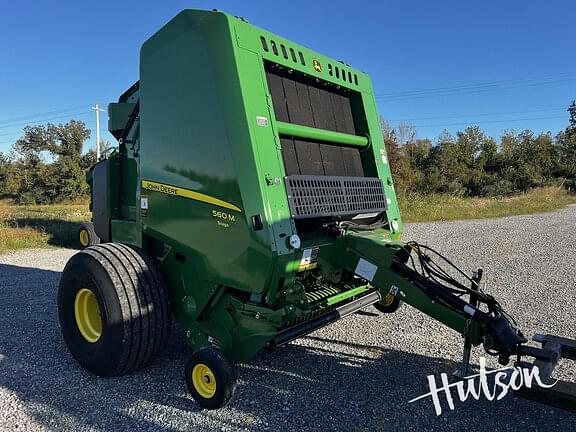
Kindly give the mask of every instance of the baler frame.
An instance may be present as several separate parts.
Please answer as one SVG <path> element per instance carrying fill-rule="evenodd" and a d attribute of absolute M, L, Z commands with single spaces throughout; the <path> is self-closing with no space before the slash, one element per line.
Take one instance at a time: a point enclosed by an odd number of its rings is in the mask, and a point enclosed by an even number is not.
<path fill-rule="evenodd" d="M 444 273 L 434 273 L 425 247 L 400 241 L 403 230 L 370 78 L 360 71 L 219 11 L 183 11 L 142 46 L 140 80 L 109 106 L 109 130 L 119 141 L 119 150 L 93 167 L 90 176 L 94 230 L 104 244 L 90 246 L 71 259 L 63 274 L 59 297 L 61 327 L 71 352 L 85 368 L 100 375 L 118 375 L 149 363 L 164 345 L 172 314 L 166 314 L 167 304 L 185 330 L 186 340 L 194 352 L 186 369 L 186 380 L 193 397 L 205 408 L 218 408 L 230 400 L 235 386 L 231 363 L 251 360 L 261 349 L 272 349 L 373 304 L 381 311 L 394 312 L 404 301 L 463 335 L 468 348 L 483 343 L 506 364 L 511 356 L 529 355 L 550 362 L 547 350 L 525 347 L 526 339 L 494 299 L 479 288 L 479 278 L 467 278 L 471 288 Z M 80 321 L 94 331 L 89 341 L 78 330 Z M 413 253 L 420 261 L 422 272 L 407 265 Z M 462 294 L 470 294 L 471 302 L 463 301 Z M 105 368 L 92 359 L 105 360 Z"/>

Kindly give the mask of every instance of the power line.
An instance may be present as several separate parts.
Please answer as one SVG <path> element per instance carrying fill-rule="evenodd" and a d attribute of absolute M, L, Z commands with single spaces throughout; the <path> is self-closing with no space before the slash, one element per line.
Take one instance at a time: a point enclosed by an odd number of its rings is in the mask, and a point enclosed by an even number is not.
<path fill-rule="evenodd" d="M 556 84 L 576 80 L 576 78 L 572 78 L 566 79 L 559 80 L 540 83 L 518 85 L 502 87 L 472 89 L 464 91 L 459 91 L 430 94 L 424 94 L 417 96 L 386 98 L 376 98 L 381 102 L 393 102 L 407 100 L 452 96 L 459 96 L 461 95 L 504 90 L 542 86 L 543 85 Z"/>
<path fill-rule="evenodd" d="M 460 89 L 465 89 L 471 87 L 494 85 L 519 82 L 522 81 L 536 81 L 554 78 L 566 78 L 566 76 L 573 77 L 575 72 L 564 72 L 557 74 L 552 74 L 529 78 L 519 78 L 493 81 L 458 85 L 454 86 L 431 88 L 432 89 L 409 90 L 393 92 L 383 93 L 379 94 L 379 96 L 387 97 L 390 96 L 399 96 L 410 95 L 415 93 Z"/>
<path fill-rule="evenodd" d="M 520 83 L 528 83 L 542 81 L 548 81 L 552 79 L 573 79 L 576 75 L 573 73 L 560 73 L 562 74 L 548 75 L 538 77 L 528 78 L 510 79 L 486 82 L 474 83 L 452 86 L 427 89 L 410 90 L 384 93 L 377 94 L 376 97 L 393 97 L 410 96 L 430 93 L 463 90 L 473 89 Z"/>
<path fill-rule="evenodd" d="M 0 137 L 13 136 L 21 136 L 23 135 L 23 131 L 21 130 L 18 131 L 0 134 Z M 95 123 L 95 120 L 91 120 L 93 121 L 84 121 L 82 122 L 86 125 L 90 125 Z M 9 142 L 1 142 L 0 145 L 5 144 L 12 144 Z"/>
<path fill-rule="evenodd" d="M 538 78 L 515 80 L 505 80 L 485 83 L 473 84 L 424 90 L 426 89 L 375 95 L 376 99 L 382 102 L 391 102 L 395 101 L 415 99 L 458 95 L 491 91 L 531 87 L 554 84 L 572 81 L 576 80 L 576 75 L 559 78 Z"/>
<path fill-rule="evenodd" d="M 85 104 L 78 106 L 56 110 L 40 113 L 27 115 L 22 117 L 17 117 L 5 119 L 0 120 L 0 126 L 6 123 L 18 122 L 23 120 L 32 119 L 39 117 L 43 117 L 78 110 L 82 108 L 88 109 L 90 104 Z"/>
<path fill-rule="evenodd" d="M 469 125 L 495 123 L 503 123 L 512 122 L 525 121 L 544 120 L 565 118 L 565 116 L 551 116 L 549 117 L 545 117 L 523 118 L 517 119 L 495 120 L 490 120 L 471 122 L 448 123 L 444 124 L 434 124 L 418 125 L 414 125 L 415 128 L 439 127 L 452 126 Z"/>
<path fill-rule="evenodd" d="M 541 109 L 535 110 L 513 111 L 509 112 L 491 113 L 476 114 L 472 114 L 453 116 L 444 116 L 426 117 L 403 119 L 384 119 L 390 122 L 417 121 L 420 120 L 429 120 L 446 119 L 461 118 L 476 117 L 498 115 L 521 114 L 528 113 L 543 112 L 560 111 L 564 111 L 567 109 L 564 107 L 562 108 Z"/>
<path fill-rule="evenodd" d="M 28 121 L 23 122 L 19 123 L 14 123 L 10 125 L 6 125 L 0 126 L 0 130 L 3 129 L 10 129 L 16 127 L 37 124 L 45 123 L 50 121 L 55 120 L 66 118 L 70 118 L 74 116 L 81 117 L 86 115 L 91 114 L 90 111 L 86 111 L 82 111 L 68 114 L 55 117 L 46 118 Z"/>

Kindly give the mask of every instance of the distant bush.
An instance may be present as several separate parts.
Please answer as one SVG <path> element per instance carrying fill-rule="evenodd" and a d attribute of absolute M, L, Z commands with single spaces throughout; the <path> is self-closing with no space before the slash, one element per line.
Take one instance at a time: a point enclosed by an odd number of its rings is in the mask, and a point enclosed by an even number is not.
<path fill-rule="evenodd" d="M 472 126 L 453 136 L 447 132 L 442 133 L 433 143 L 430 139 L 416 139 L 416 130 L 409 125 L 403 123 L 397 128 L 392 128 L 383 120 L 384 141 L 388 152 L 396 189 L 400 195 L 415 193 L 424 195 L 437 193 L 458 196 L 504 196 L 527 191 L 533 188 L 563 184 L 572 190 L 576 190 L 576 102 L 569 107 L 569 126 L 555 137 L 550 133 L 541 133 L 537 135 L 528 130 L 520 132 L 506 131 L 498 141 L 484 133 L 479 126 Z"/>
<path fill-rule="evenodd" d="M 89 193 L 89 187 L 86 181 L 86 170 L 96 162 L 95 152 L 91 151 L 82 155 L 83 143 L 90 137 L 90 132 L 83 122 L 73 120 L 63 125 L 29 126 L 24 129 L 24 136 L 15 143 L 10 156 L 0 154 L 0 197 L 12 197 L 17 204 L 45 204 L 79 200 L 87 197 Z"/>

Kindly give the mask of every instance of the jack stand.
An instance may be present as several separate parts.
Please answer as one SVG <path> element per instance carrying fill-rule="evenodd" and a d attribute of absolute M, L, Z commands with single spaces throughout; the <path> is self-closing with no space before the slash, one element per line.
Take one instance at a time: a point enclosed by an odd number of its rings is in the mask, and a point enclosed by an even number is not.
<path fill-rule="evenodd" d="M 452 375 L 460 379 L 463 379 L 469 376 L 470 370 L 470 360 L 472 345 L 469 336 L 465 336 L 464 346 L 463 357 L 461 368 L 455 370 Z M 471 288 L 474 292 L 479 290 L 479 285 L 483 275 L 483 271 L 480 267 L 477 271 L 473 272 Z M 478 302 L 478 296 L 474 293 L 470 293 L 470 305 L 476 309 Z"/>

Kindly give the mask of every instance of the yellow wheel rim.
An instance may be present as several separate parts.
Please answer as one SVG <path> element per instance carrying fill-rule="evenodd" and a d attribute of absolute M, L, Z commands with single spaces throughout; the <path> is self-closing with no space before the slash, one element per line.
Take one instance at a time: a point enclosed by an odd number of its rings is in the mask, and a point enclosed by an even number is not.
<path fill-rule="evenodd" d="M 79 233 L 79 240 L 81 245 L 85 247 L 87 247 L 89 244 L 89 234 L 86 230 L 82 229 Z"/>
<path fill-rule="evenodd" d="M 75 317 L 77 326 L 81 334 L 88 342 L 93 343 L 97 342 L 100 338 L 102 333 L 102 323 L 100 309 L 95 294 L 90 290 L 86 288 L 82 288 L 77 293 L 75 298 L 74 307 Z"/>
<path fill-rule="evenodd" d="M 394 302 L 395 296 L 391 294 L 387 294 L 381 301 L 381 304 L 384 306 L 390 306 Z"/>
<path fill-rule="evenodd" d="M 192 382 L 196 390 L 200 396 L 207 399 L 211 398 L 215 395 L 217 386 L 215 378 L 213 373 L 211 369 L 204 364 L 200 363 L 195 365 L 192 371 Z"/>

